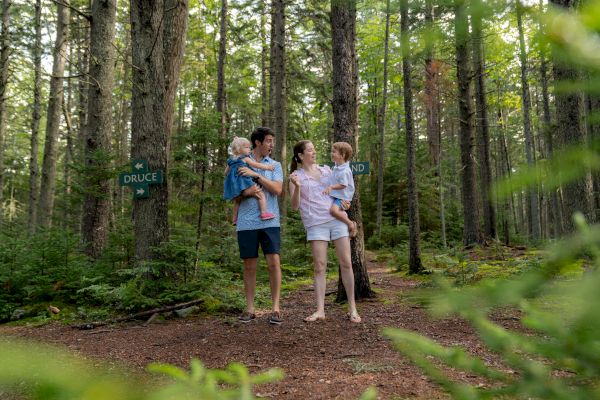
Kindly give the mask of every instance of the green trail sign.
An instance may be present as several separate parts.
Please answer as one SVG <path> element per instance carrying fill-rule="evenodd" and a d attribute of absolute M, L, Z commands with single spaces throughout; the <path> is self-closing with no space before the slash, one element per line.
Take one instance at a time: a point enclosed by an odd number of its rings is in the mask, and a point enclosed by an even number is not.
<path fill-rule="evenodd" d="M 368 175 L 370 172 L 370 162 L 350 162 L 350 167 L 353 174 L 354 175 Z M 334 163 L 329 162 L 331 163 L 327 163 L 332 169 L 334 165 Z"/>
<path fill-rule="evenodd" d="M 368 162 L 351 162 L 350 165 L 353 175 L 360 175 L 364 174 L 368 175 L 370 172 L 370 163 Z"/>
<path fill-rule="evenodd" d="M 161 184 L 163 181 L 163 175 L 162 171 L 156 171 L 152 172 L 148 171 L 148 165 L 147 160 L 133 160 L 131 163 L 132 169 L 132 173 L 123 173 L 119 174 L 119 184 L 122 186 L 131 186 L 135 199 L 145 198 L 149 198 L 149 184 Z"/>

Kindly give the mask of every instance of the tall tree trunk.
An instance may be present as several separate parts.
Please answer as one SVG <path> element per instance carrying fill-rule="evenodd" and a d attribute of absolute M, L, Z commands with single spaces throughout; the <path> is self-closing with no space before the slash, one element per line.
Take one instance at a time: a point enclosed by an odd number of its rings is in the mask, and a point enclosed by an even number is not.
<path fill-rule="evenodd" d="M 66 143 L 66 147 L 63 158 L 63 203 L 61 221 L 60 226 L 64 229 L 73 227 L 76 230 L 73 223 L 74 216 L 71 209 L 72 201 L 72 178 L 71 169 L 74 162 L 74 155 L 73 130 L 71 114 L 72 106 L 72 95 L 73 89 L 72 80 L 68 79 L 66 87 L 66 97 L 63 103 L 63 115 L 65 122 L 65 127 L 64 136 Z M 73 74 L 74 66 L 69 63 L 67 73 L 69 76 Z M 70 58 L 72 58 L 74 50 L 71 46 L 69 52 Z"/>
<path fill-rule="evenodd" d="M 115 54 L 113 43 L 115 34 L 116 0 L 95 0 L 92 4 L 91 14 L 90 53 L 90 64 L 89 69 L 91 81 L 88 90 L 88 118 L 86 130 L 85 153 L 85 193 L 81 231 L 86 255 L 95 259 L 100 257 L 107 241 L 109 228 L 111 197 L 111 176 L 105 173 L 111 166 L 111 143 L 110 138 L 112 130 L 112 99 L 114 84 L 114 74 Z"/>
<path fill-rule="evenodd" d="M 412 92 L 409 35 L 408 5 L 407 0 L 401 0 L 400 7 L 401 14 L 402 56 L 402 69 L 404 89 L 403 93 L 404 101 L 407 159 L 407 176 L 409 235 L 409 273 L 415 274 L 423 271 L 423 267 L 420 256 L 420 230 L 419 209 L 417 185 L 416 170 L 416 161 L 415 136 L 413 124 L 412 109 Z"/>
<path fill-rule="evenodd" d="M 271 40 L 270 63 L 270 73 L 271 99 L 270 109 L 272 125 L 278 138 L 275 143 L 275 158 L 280 161 L 283 165 L 287 165 L 286 157 L 287 127 L 287 96 L 286 73 L 286 49 L 285 42 L 286 38 L 285 33 L 286 26 L 285 9 L 285 0 L 272 0 Z M 285 192 L 278 198 L 281 215 L 285 216 L 287 208 L 285 205 Z"/>
<path fill-rule="evenodd" d="M 443 246 L 447 247 L 446 238 L 446 231 L 443 180 L 441 166 L 441 146 L 440 101 L 439 76 L 439 63 L 434 58 L 433 40 L 426 34 L 425 43 L 425 110 L 427 125 L 427 133 L 429 152 L 432 164 L 435 169 L 437 181 L 440 205 L 441 237 Z M 434 17 L 434 11 L 432 0 L 425 0 L 425 20 L 427 29 L 433 29 Z"/>
<path fill-rule="evenodd" d="M 57 3 L 57 15 L 56 38 L 53 53 L 53 66 L 48 103 L 45 140 L 38 208 L 38 225 L 45 227 L 50 227 L 54 203 L 54 197 L 56 185 L 56 171 L 58 139 L 61 113 L 64 96 L 63 83 L 63 77 L 65 69 L 69 18 L 69 0 Z"/>
<path fill-rule="evenodd" d="M 9 29 L 10 21 L 10 8 L 12 4 L 10 0 L 2 0 L 2 17 L 0 37 L 0 221 L 2 220 L 4 176 L 4 140 L 6 129 L 6 102 L 7 88 L 9 73 L 9 58 L 11 51 L 9 44 L 11 42 Z"/>
<path fill-rule="evenodd" d="M 29 190 L 28 213 L 28 232 L 33 235 L 37 222 L 38 177 L 39 173 L 38 160 L 39 136 L 39 130 L 41 115 L 41 56 L 42 52 L 41 43 L 41 0 L 36 0 L 35 7 L 34 25 L 35 35 L 31 50 L 34 68 L 34 78 L 33 97 L 31 127 L 30 153 L 29 168 Z"/>
<path fill-rule="evenodd" d="M 173 119 L 174 99 L 180 71 L 187 20 L 187 0 L 161 1 L 131 0 L 130 5 L 132 32 L 133 91 L 132 96 L 132 134 L 131 159 L 147 159 L 150 171 L 162 170 L 164 175 L 168 177 L 168 158 L 170 146 L 170 133 Z M 152 249 L 169 240 L 168 201 L 169 192 L 167 182 L 150 186 L 150 197 L 146 199 L 133 199 L 133 212 L 135 239 L 135 256 L 138 261 L 155 259 L 158 255 Z"/>
<path fill-rule="evenodd" d="M 267 68 L 269 49 L 267 44 L 266 29 L 267 11 L 266 0 L 261 0 L 260 6 L 261 6 L 260 34 L 261 44 L 261 126 L 268 126 L 269 115 L 268 106 L 270 101 L 269 98 L 269 93 L 267 89 L 268 85 L 267 80 Z"/>
<path fill-rule="evenodd" d="M 126 34 L 124 50 L 125 58 L 121 66 L 122 81 L 120 105 L 119 106 L 119 115 L 116 132 L 118 145 L 117 166 L 126 166 L 129 152 L 128 140 L 129 132 L 129 126 L 131 107 L 131 103 L 127 93 L 132 90 L 130 86 L 131 62 L 131 39 L 128 32 Z M 116 201 L 115 208 L 122 217 L 124 210 L 124 204 L 125 188 L 122 186 L 117 186 L 116 191 Z"/>
<path fill-rule="evenodd" d="M 462 194 L 464 228 L 463 229 L 463 242 L 465 246 L 471 246 L 481 242 L 481 236 L 479 226 L 479 214 L 475 186 L 475 165 L 473 155 L 474 140 L 473 129 L 473 117 L 470 86 L 471 72 L 469 67 L 468 36 L 468 17 L 464 0 L 455 0 L 456 63 L 458 92 L 460 131 L 460 139 Z"/>
<path fill-rule="evenodd" d="M 381 238 L 382 224 L 383 204 L 385 149 L 385 130 L 386 120 L 387 98 L 388 70 L 389 29 L 390 25 L 390 0 L 386 0 L 386 20 L 385 27 L 384 50 L 383 78 L 382 101 L 377 120 L 378 139 L 378 148 L 379 152 L 378 163 L 377 188 L 377 198 L 376 223 L 377 235 Z"/>
<path fill-rule="evenodd" d="M 548 80 L 547 67 L 548 63 L 546 59 L 546 48 L 543 46 L 540 56 L 540 80 L 542 89 L 543 121 L 543 129 L 545 140 L 546 153 L 548 158 L 552 158 L 554 150 L 554 140 L 553 133 L 554 131 L 551 125 L 550 100 L 548 89 Z M 561 236 L 563 231 L 562 226 L 562 219 L 557 190 L 553 190 L 549 195 L 550 199 L 550 220 L 552 221 L 553 235 L 555 238 Z M 542 0 L 540 0 L 540 11 L 543 12 L 543 7 Z"/>
<path fill-rule="evenodd" d="M 524 131 L 526 156 L 527 162 L 530 167 L 534 167 L 534 153 L 533 134 L 531 128 L 531 123 L 530 114 L 531 104 L 527 74 L 527 58 L 522 23 L 522 6 L 519 0 L 517 0 L 516 5 L 517 24 L 518 28 L 520 48 L 519 57 L 521 65 L 521 84 L 522 94 Z M 527 213 L 529 233 L 534 242 L 540 240 L 540 229 L 539 206 L 537 185 L 528 188 L 527 196 Z"/>
<path fill-rule="evenodd" d="M 558 92 L 555 96 L 557 123 L 557 129 L 560 145 L 564 148 L 571 146 L 584 146 L 586 142 L 586 134 L 582 119 L 583 101 L 580 92 Z M 583 177 L 562 187 L 565 212 L 565 232 L 572 232 L 575 228 L 572 217 L 574 213 L 581 212 L 589 220 L 594 220 L 594 214 L 592 200 L 592 185 L 590 173 Z M 554 83 L 576 81 L 580 78 L 576 68 L 565 63 L 557 56 L 553 56 Z M 550 0 L 554 5 L 567 9 L 572 9 L 577 2 L 573 0 Z"/>
<path fill-rule="evenodd" d="M 471 16 L 473 37 L 473 59 L 475 82 L 477 125 L 477 132 L 479 156 L 480 193 L 483 212 L 484 238 L 495 240 L 497 237 L 496 224 L 496 213 L 493 202 L 490 196 L 492 180 L 490 157 L 489 125 L 485 85 L 484 47 L 481 10 L 483 6 L 479 0 L 472 2 L 472 8 L 474 11 Z"/>
<path fill-rule="evenodd" d="M 163 64 L 165 71 L 165 111 L 166 121 L 165 130 L 169 145 L 166 149 L 170 150 L 170 138 L 173 127 L 174 111 L 175 100 L 183 59 L 186 38 L 188 15 L 188 8 L 189 0 L 164 0 L 164 22 L 163 45 L 164 52 L 163 59 Z"/>
<path fill-rule="evenodd" d="M 355 29 L 356 19 L 356 0 L 331 0 L 332 55 L 333 100 L 332 104 L 334 119 L 333 127 L 334 141 L 344 141 L 349 143 L 356 149 L 358 126 L 358 69 L 355 46 L 356 33 Z M 355 195 L 348 213 L 350 218 L 358 223 L 358 235 L 351 242 L 351 252 L 352 264 L 355 280 L 355 294 L 357 298 L 366 298 L 375 295 L 371 289 L 366 266 L 364 251 L 364 235 L 360 202 L 360 183 L 355 178 Z M 345 292 L 340 279 L 338 283 L 337 299 L 342 301 L 345 297 Z"/>
<path fill-rule="evenodd" d="M 227 115 L 225 85 L 225 70 L 227 43 L 228 15 L 228 0 L 221 0 L 220 27 L 220 32 L 219 49 L 217 67 L 217 86 L 216 109 L 220 119 L 219 138 L 220 146 L 218 146 L 219 154 L 218 165 L 226 165 L 227 154 L 226 152 L 227 146 Z"/>

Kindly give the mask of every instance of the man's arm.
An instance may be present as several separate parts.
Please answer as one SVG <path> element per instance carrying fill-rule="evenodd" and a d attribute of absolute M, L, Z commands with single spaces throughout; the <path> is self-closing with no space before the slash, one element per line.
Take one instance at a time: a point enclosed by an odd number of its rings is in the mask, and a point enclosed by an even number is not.
<path fill-rule="evenodd" d="M 273 181 L 266 178 L 258 173 L 247 167 L 242 167 L 238 169 L 239 175 L 252 177 L 253 178 L 257 178 L 257 183 L 261 185 L 264 189 L 277 196 L 280 196 L 282 193 L 283 184 L 279 181 Z"/>

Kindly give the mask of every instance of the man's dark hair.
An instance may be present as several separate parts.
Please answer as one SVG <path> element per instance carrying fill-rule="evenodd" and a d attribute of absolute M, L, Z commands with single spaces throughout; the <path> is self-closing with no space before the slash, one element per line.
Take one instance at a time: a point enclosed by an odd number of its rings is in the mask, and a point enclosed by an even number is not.
<path fill-rule="evenodd" d="M 256 148 L 256 141 L 263 143 L 265 139 L 265 137 L 269 135 L 275 137 L 274 131 L 271 128 L 267 127 L 258 127 L 252 132 L 250 140 L 252 144 L 252 148 Z"/>

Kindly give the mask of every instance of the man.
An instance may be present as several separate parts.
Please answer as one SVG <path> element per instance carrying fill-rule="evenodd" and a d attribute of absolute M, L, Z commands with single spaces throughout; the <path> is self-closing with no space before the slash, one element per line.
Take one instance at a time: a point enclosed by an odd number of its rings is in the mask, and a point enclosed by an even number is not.
<path fill-rule="evenodd" d="M 275 214 L 275 218 L 262 221 L 259 217 L 260 212 L 257 199 L 248 197 L 241 202 L 238 213 L 237 226 L 238 243 L 241 257 L 244 265 L 244 288 L 246 300 L 246 311 L 239 317 L 240 321 L 246 323 L 255 319 L 254 301 L 256 288 L 256 273 L 258 261 L 258 250 L 260 245 L 265 256 L 269 273 L 272 303 L 272 312 L 269 318 L 269 323 L 279 325 L 282 321 L 279 302 L 280 298 L 281 277 L 280 258 L 280 215 L 277 196 L 281 195 L 283 187 L 283 173 L 281 164 L 269 157 L 274 147 L 275 134 L 269 127 L 258 127 L 252 134 L 250 139 L 253 147 L 252 156 L 256 162 L 274 165 L 274 170 L 255 170 L 245 167 L 239 169 L 240 175 L 252 177 L 257 183 L 254 190 L 263 190 L 267 201 L 267 208 L 271 213 Z"/>

